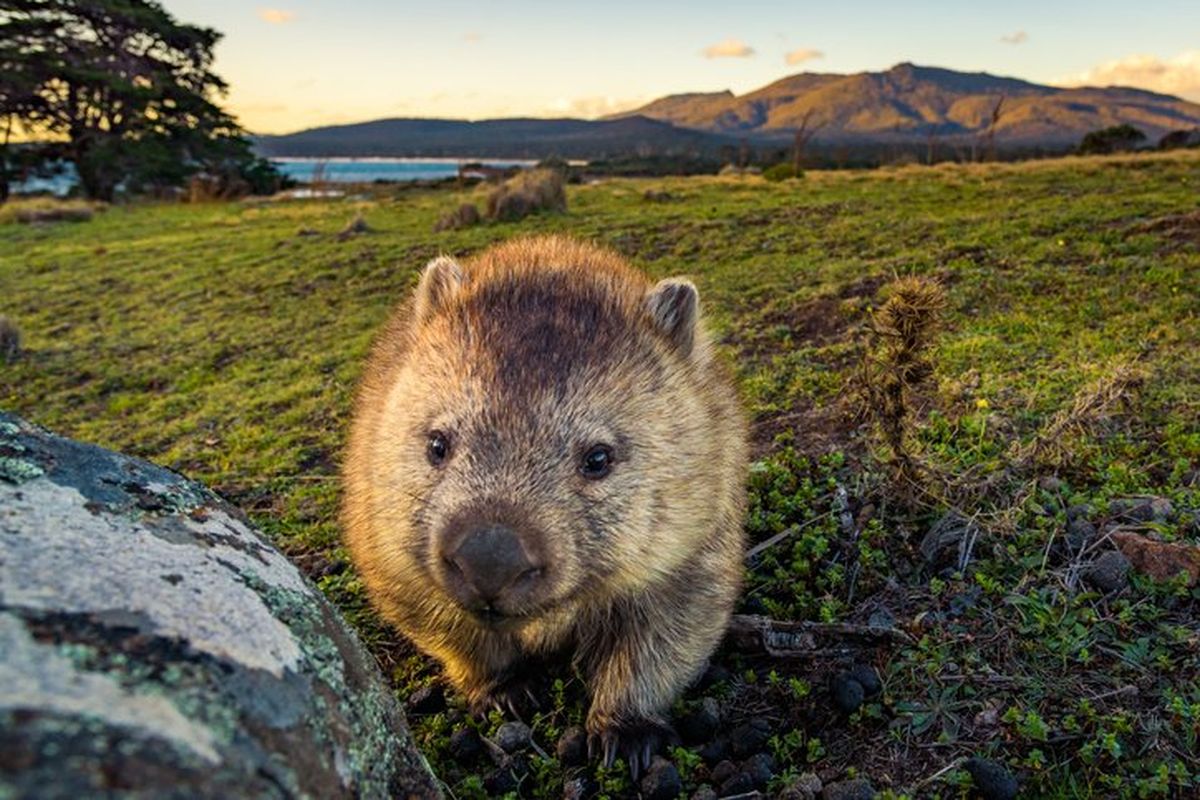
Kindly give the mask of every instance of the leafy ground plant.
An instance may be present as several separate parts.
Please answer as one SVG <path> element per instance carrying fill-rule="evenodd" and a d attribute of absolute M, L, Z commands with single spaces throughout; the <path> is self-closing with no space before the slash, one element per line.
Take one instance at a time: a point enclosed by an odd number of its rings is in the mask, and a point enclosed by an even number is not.
<path fill-rule="evenodd" d="M 22 333 L 20 356 L 0 366 L 0 405 L 65 434 L 150 458 L 206 482 L 246 509 L 354 622 L 408 702 L 414 730 L 454 797 L 600 795 L 752 791 L 800 796 L 814 785 L 865 779 L 884 796 L 958 798 L 976 791 L 979 758 L 1021 781 L 1022 797 L 1184 797 L 1200 791 L 1200 636 L 1196 587 L 1181 578 L 1159 582 L 1128 569 L 1097 570 L 1119 534 L 1197 544 L 1200 471 L 1200 246 L 1200 155 L 1180 154 L 809 174 L 801 181 L 770 183 L 753 177 L 611 181 L 568 189 L 570 212 L 434 233 L 441 212 L 478 198 L 469 191 L 376 189 L 355 199 L 113 207 L 85 222 L 0 226 L 0 310 Z M 459 699 L 441 691 L 437 669 L 381 624 L 371 611 L 338 539 L 336 476 L 353 387 L 372 335 L 427 261 L 441 252 L 468 253 L 515 234 L 550 231 L 591 237 L 624 253 L 653 275 L 691 274 L 742 387 L 755 432 L 748 533 L 755 551 L 739 611 L 783 619 L 893 627 L 905 636 L 893 642 L 790 661 L 727 648 L 674 712 L 683 740 L 658 766 L 654 785 L 632 786 L 623 770 L 596 771 L 571 748 L 587 702 L 581 682 L 566 668 L 548 677 L 542 708 L 510 755 L 497 746 L 505 719 L 469 720 Z M 894 449 L 854 404 L 877 315 L 904 281 L 936 281 L 944 297 L 938 332 L 926 342 L 927 374 L 905 404 L 904 447 L 922 465 L 915 492 L 896 492 L 890 465 Z M 673 202 L 648 202 L 646 192 L 668 193 Z M 363 232 L 338 235 L 356 217 Z"/>

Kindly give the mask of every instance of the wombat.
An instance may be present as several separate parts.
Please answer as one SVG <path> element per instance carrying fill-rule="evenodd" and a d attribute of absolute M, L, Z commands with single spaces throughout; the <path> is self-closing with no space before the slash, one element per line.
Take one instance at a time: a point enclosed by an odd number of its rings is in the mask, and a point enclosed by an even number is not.
<path fill-rule="evenodd" d="M 413 297 L 399 308 L 376 340 L 359 389 L 344 472 L 343 524 L 351 556 L 379 612 L 424 651 L 442 661 L 448 678 L 477 711 L 522 702 L 534 663 L 567 651 L 587 682 L 591 701 L 586 723 L 591 748 L 608 766 L 621 754 L 636 774 L 670 731 L 664 712 L 699 673 L 725 630 L 742 578 L 748 433 L 734 386 L 701 324 L 697 289 L 683 278 L 652 283 L 613 253 L 568 238 L 524 238 L 495 246 L 461 264 L 445 256 L 428 263 Z"/>

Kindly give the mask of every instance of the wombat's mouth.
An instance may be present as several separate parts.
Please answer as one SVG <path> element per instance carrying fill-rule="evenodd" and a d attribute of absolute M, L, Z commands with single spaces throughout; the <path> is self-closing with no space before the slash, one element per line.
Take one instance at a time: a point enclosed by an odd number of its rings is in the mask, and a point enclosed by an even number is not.
<path fill-rule="evenodd" d="M 486 628 L 493 630 L 511 630 L 522 626 L 530 621 L 531 615 L 522 613 L 518 614 L 504 612 L 491 607 L 468 609 L 468 611 L 477 623 Z"/>

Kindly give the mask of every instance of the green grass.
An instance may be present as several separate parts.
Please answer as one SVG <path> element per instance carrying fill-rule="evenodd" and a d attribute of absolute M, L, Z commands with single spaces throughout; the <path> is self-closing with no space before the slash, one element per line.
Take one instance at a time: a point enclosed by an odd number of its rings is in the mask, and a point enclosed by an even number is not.
<path fill-rule="evenodd" d="M 886 691 L 846 719 L 830 711 L 825 683 L 836 662 L 780 662 L 723 652 L 734 678 L 714 690 L 727 701 L 727 727 L 751 712 L 771 718 L 780 777 L 813 770 L 829 781 L 854 771 L 897 795 L 964 797 L 970 782 L 960 768 L 920 783 L 960 757 L 983 754 L 1019 772 L 1029 797 L 1175 797 L 1200 790 L 1200 638 L 1196 589 L 1138 578 L 1122 594 L 1107 598 L 1067 580 L 1071 560 L 1061 554 L 1067 507 L 1087 503 L 1102 526 L 1110 499 L 1143 493 L 1170 498 L 1179 515 L 1154 527 L 1165 537 L 1196 541 L 1200 447 L 1200 157 L 1185 155 L 813 174 L 794 182 L 705 178 L 610 182 L 569 189 L 569 213 L 435 234 L 434 221 L 472 194 L 415 190 L 346 201 L 113 207 L 84 224 L 0 225 L 0 310 L 22 330 L 25 354 L 0 369 L 0 405 L 58 432 L 149 458 L 209 484 L 246 509 L 349 615 L 404 692 L 436 677 L 436 669 L 376 622 L 338 544 L 336 472 L 352 391 L 371 336 L 427 260 L 441 252 L 465 254 L 516 234 L 555 231 L 593 238 L 624 253 L 653 275 L 691 274 L 737 371 L 754 423 L 756 454 L 748 528 L 755 542 L 800 523 L 804 531 L 767 551 L 749 578 L 743 607 L 785 618 L 860 622 L 885 607 L 914 638 L 911 644 L 861 654 L 880 669 Z M 922 454 L 944 474 L 975 482 L 1004 473 L 1011 446 L 1026 442 L 1084 386 L 1133 359 L 1151 376 L 1135 405 L 1072 442 L 1051 483 L 1030 473 L 976 495 L 986 528 L 965 571 L 923 567 L 917 545 L 945 508 L 925 497 L 902 503 L 889 486 L 869 427 L 846 414 L 869 315 L 896 275 L 934 275 L 945 284 L 950 302 L 915 435 Z M 413 720 L 415 732 L 458 797 L 482 796 L 479 777 L 451 761 L 444 747 L 461 709 Z M 534 723 L 537 742 L 551 755 L 558 731 L 579 720 L 583 699 L 579 681 L 566 674 L 554 705 Z M 560 797 L 564 769 L 535 755 L 523 794 Z M 373 232 L 339 240 L 336 234 L 360 210 Z M 705 767 L 683 753 L 677 759 L 692 788 L 704 779 Z M 857 518 L 851 537 L 838 520 L 840 486 Z M 622 774 L 598 775 L 610 796 L 628 791 Z M 667 190 L 676 200 L 647 203 L 645 189 Z"/>

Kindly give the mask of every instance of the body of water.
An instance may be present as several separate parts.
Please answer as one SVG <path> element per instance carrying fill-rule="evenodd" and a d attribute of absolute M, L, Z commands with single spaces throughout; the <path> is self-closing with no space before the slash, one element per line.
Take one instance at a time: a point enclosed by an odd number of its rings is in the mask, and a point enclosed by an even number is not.
<path fill-rule="evenodd" d="M 481 163 L 489 167 L 504 168 L 515 166 L 525 167 L 534 165 L 535 161 L 515 160 L 462 159 L 370 158 L 359 159 L 339 158 L 319 159 L 315 158 L 276 158 L 271 160 L 284 174 L 298 181 L 309 183 L 318 180 L 335 183 L 367 183 L 379 180 L 398 181 L 427 180 L 454 177 L 458 174 L 459 165 L 466 163 Z"/>

